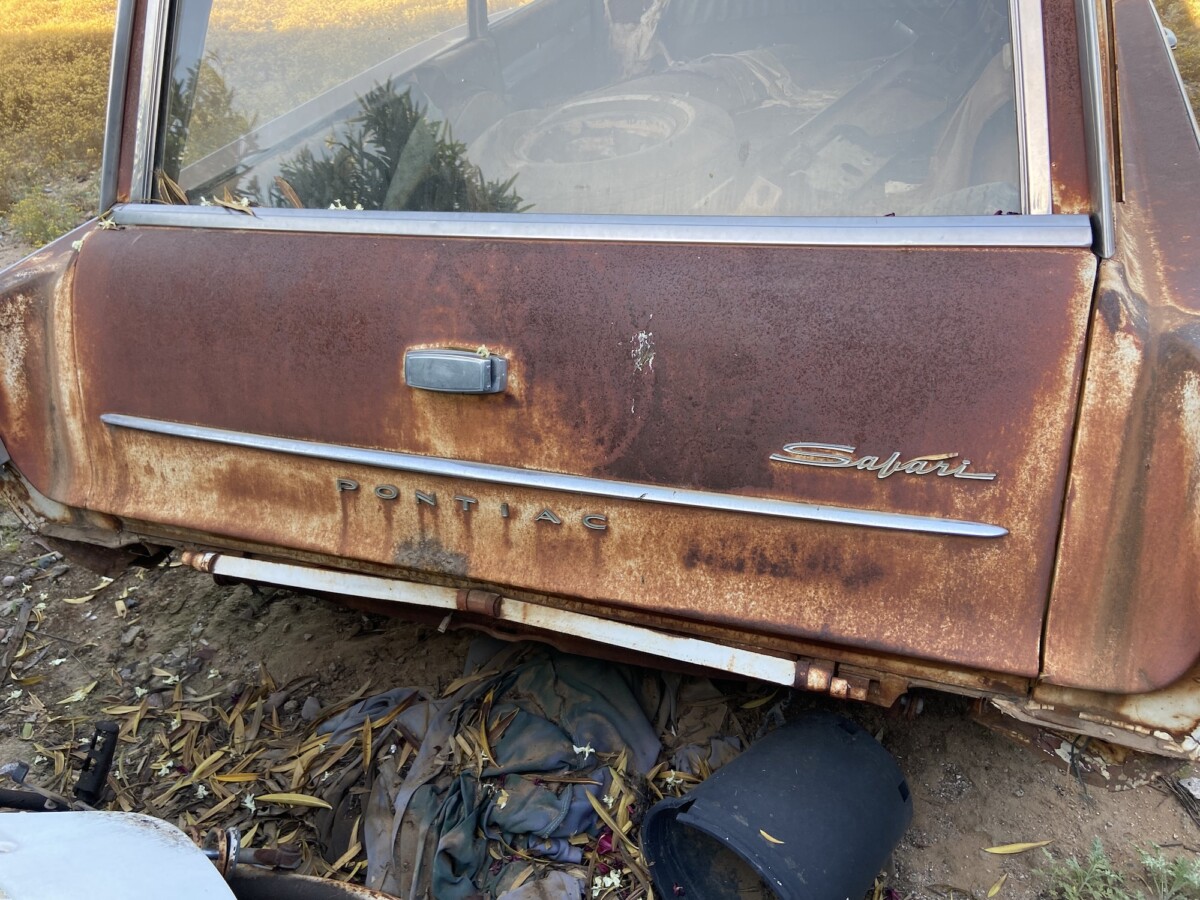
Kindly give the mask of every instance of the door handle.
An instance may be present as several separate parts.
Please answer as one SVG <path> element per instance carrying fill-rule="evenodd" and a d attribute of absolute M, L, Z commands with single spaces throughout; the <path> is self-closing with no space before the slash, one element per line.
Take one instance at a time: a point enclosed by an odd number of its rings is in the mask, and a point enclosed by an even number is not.
<path fill-rule="evenodd" d="M 429 349 L 425 350 L 410 350 L 405 353 L 404 368 L 405 381 L 410 387 L 431 391 L 470 394 L 487 394 L 503 392 L 506 388 L 507 374 L 507 361 L 503 358 L 489 354 L 485 356 L 475 352 L 449 349 Z"/>

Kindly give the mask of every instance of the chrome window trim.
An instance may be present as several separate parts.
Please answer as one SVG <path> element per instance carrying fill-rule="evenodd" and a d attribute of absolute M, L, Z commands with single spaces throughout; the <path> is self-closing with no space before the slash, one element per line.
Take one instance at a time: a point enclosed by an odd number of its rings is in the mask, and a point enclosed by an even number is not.
<path fill-rule="evenodd" d="M 116 13 L 105 121 L 105 126 L 100 177 L 99 212 L 103 213 L 116 202 L 120 148 L 131 51 L 134 15 L 137 0 L 119 0 Z"/>
<path fill-rule="evenodd" d="M 498 214 L 489 217 L 498 220 L 494 229 L 461 213 L 388 213 L 383 214 L 398 221 L 397 228 L 385 228 L 360 213 L 359 228 L 296 217 L 288 228 L 273 221 L 266 229 L 349 233 L 598 240 L 686 241 L 804 245 L 814 243 L 813 234 L 833 231 L 833 238 L 815 240 L 818 245 L 840 244 L 894 246 L 926 244 L 960 246 L 1084 246 L 1074 237 L 1048 243 L 1040 235 L 1014 242 L 995 240 L 1001 233 L 1011 238 L 1016 231 L 978 233 L 974 231 L 983 217 L 915 217 L 779 218 L 772 220 L 737 217 L 692 217 L 696 228 L 680 228 L 686 217 L 564 216 L 542 215 L 526 226 Z M 1021 192 L 1024 215 L 1052 214 L 1051 168 L 1041 0 L 1009 0 L 1014 56 Z M 168 0 L 147 0 L 147 26 L 144 44 L 131 199 L 134 204 L 149 202 L 153 196 L 153 163 L 167 45 Z M 857 233 L 864 224 L 916 219 L 913 229 L 901 229 L 901 240 L 861 240 Z M 147 214 L 135 208 L 123 212 L 126 224 L 173 224 L 188 227 L 223 227 L 214 219 L 178 219 L 170 223 L 146 220 Z M 628 237 L 623 224 L 615 237 L 596 236 L 601 220 L 636 225 Z M 806 226 L 810 236 L 797 240 L 781 239 L 776 229 L 791 229 Z M 937 234 L 930 240 L 919 240 L 914 237 L 932 224 Z M 1055 227 L 1053 234 L 1060 236 L 1077 227 L 1072 223 Z M 949 239 L 938 236 L 951 227 L 957 233 Z M 323 211 L 278 210 L 282 212 L 319 213 Z M 650 236 L 662 234 L 664 223 L 672 236 Z M 742 234 L 746 229 L 757 233 L 757 237 Z M 729 222 L 744 223 L 731 230 Z"/>
<path fill-rule="evenodd" d="M 135 134 L 133 168 L 130 190 L 130 199 L 135 202 L 149 200 L 152 196 L 153 165 L 159 121 L 161 96 L 164 89 L 163 75 L 168 42 L 168 17 L 170 0 L 147 0 L 138 99 L 138 111 Z"/>
<path fill-rule="evenodd" d="M 1003 537 L 1009 531 L 997 525 L 945 518 L 824 505 L 611 480 L 390 451 L 386 451 L 235 431 L 120 414 L 103 414 L 100 420 L 108 426 L 220 445 L 259 450 L 281 454 L 435 477 L 464 479 L 492 484 L 578 494 L 609 499 L 760 515 L 781 518 L 942 535 L 987 538 Z"/>
<path fill-rule="evenodd" d="M 1015 83 L 1022 210 L 1031 215 L 1046 215 L 1052 213 L 1052 198 L 1049 124 L 1042 0 L 1014 0 L 1010 4 L 1010 19 L 1012 32 L 1013 56 L 1016 73 Z"/>
<path fill-rule="evenodd" d="M 1115 253 L 1115 214 L 1113 176 L 1111 169 L 1111 152 L 1105 108 L 1105 94 L 1099 30 L 1099 12 L 1095 0 L 1076 0 L 1077 27 L 1081 52 L 1081 73 L 1090 188 L 1092 196 L 1092 220 L 1095 233 L 1094 250 L 1102 258 L 1109 258 Z"/>
<path fill-rule="evenodd" d="M 172 206 L 151 204 L 128 204 L 114 208 L 112 218 L 117 225 L 208 228 L 248 231 L 357 234 L 459 238 L 723 244 L 792 246 L 959 247 L 1091 247 L 1093 239 L 1091 223 L 1085 215 L 1024 216 L 866 217 L 805 218 L 769 217 L 695 217 L 461 213 L 457 214 L 401 212 L 308 210 L 253 208 L 253 215 L 215 207 Z"/>

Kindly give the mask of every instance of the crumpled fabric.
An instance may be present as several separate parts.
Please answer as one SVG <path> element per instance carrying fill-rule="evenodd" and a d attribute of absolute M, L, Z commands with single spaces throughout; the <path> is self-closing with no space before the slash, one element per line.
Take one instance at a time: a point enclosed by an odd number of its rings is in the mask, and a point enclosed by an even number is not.
<path fill-rule="evenodd" d="M 511 861 L 495 861 L 488 853 L 488 840 L 501 841 L 518 852 L 559 862 L 579 863 L 583 855 L 567 839 L 576 834 L 598 835 L 601 824 L 588 795 L 602 801 L 610 785 L 609 761 L 599 755 L 626 753 L 628 774 L 637 779 L 653 768 L 662 748 L 656 731 L 638 699 L 635 669 L 562 653 L 537 644 L 504 645 L 483 638 L 474 644 L 468 660 L 468 680 L 449 698 L 433 701 L 413 689 L 398 689 L 368 698 L 323 725 L 335 742 L 369 717 L 375 722 L 402 704 L 408 704 L 395 720 L 419 748 L 406 775 L 399 775 L 395 756 L 382 756 L 365 809 L 362 834 L 368 861 L 366 886 L 412 900 L 475 900 L 486 895 L 511 900 L 584 896 L 582 880 L 556 869 L 509 890 L 529 864 L 513 853 Z M 489 730 L 498 734 L 490 746 L 494 759 L 455 761 L 455 737 L 476 712 L 486 708 Z"/>

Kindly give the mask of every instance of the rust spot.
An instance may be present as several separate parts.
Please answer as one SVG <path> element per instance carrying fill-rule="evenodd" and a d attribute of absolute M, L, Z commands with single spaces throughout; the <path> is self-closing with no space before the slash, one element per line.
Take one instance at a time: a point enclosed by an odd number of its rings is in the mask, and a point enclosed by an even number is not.
<path fill-rule="evenodd" d="M 394 563 L 402 568 L 460 576 L 467 576 L 469 567 L 466 555 L 448 550 L 433 537 L 427 536 L 420 538 L 403 541 L 396 546 L 393 558 Z"/>

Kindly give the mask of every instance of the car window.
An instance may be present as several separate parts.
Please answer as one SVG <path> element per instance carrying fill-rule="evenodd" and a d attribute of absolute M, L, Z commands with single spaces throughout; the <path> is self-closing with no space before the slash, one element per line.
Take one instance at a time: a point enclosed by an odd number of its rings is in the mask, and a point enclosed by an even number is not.
<path fill-rule="evenodd" d="M 176 16 L 159 152 L 158 198 L 179 203 L 248 202 L 259 206 L 422 211 L 707 216 L 957 215 L 1020 212 L 1018 132 L 1009 10 L 1004 0 L 534 0 L 518 6 L 482 0 L 361 0 L 343 5 L 260 0 L 182 0 Z"/>

